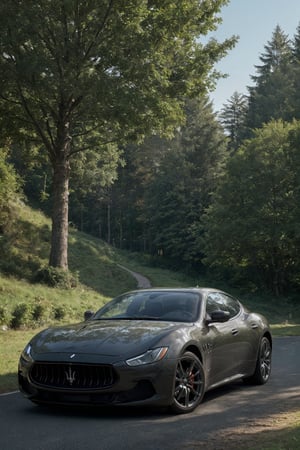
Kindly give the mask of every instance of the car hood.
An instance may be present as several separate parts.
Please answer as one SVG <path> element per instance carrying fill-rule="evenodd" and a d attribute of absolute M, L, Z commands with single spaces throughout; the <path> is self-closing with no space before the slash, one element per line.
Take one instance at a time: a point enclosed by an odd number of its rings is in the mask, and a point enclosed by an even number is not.
<path fill-rule="evenodd" d="M 40 359 L 43 355 L 48 359 L 50 355 L 59 354 L 78 355 L 98 355 L 112 357 L 117 357 L 123 359 L 132 355 L 137 355 L 142 353 L 148 349 L 159 344 L 160 340 L 184 325 L 176 323 L 135 320 L 120 320 L 116 321 L 108 320 L 93 320 L 79 324 L 55 328 L 50 328 L 39 333 L 32 341 L 32 350 L 34 358 Z"/>

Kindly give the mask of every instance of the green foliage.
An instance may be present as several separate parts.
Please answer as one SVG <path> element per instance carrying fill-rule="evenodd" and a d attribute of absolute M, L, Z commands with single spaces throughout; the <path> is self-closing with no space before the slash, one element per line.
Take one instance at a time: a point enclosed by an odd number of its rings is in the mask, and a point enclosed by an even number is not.
<path fill-rule="evenodd" d="M 10 323 L 11 319 L 11 313 L 8 308 L 8 307 L 4 305 L 0 305 L 0 325 L 6 325 Z"/>
<path fill-rule="evenodd" d="M 42 1 L 28 3 L 28 11 L 38 11 L 37 30 L 44 19 L 39 12 L 42 4 L 55 33 L 67 38 L 56 44 L 50 40 L 41 42 L 34 35 L 31 41 L 25 41 L 17 63 L 33 62 L 34 71 L 29 64 L 24 72 L 24 101 L 29 107 L 26 113 L 41 122 L 39 132 L 34 126 L 14 132 L 14 146 L 9 155 L 18 170 L 26 179 L 26 193 L 41 206 L 49 208 L 48 198 L 52 184 L 45 150 L 50 151 L 49 142 L 65 142 L 68 154 L 66 170 L 71 163 L 70 210 L 69 263 L 71 272 L 57 270 L 47 266 L 51 225 L 33 226 L 29 220 L 12 222 L 12 216 L 7 216 L 5 233 L 0 239 L 0 270 L 31 281 L 34 277 L 49 284 L 69 287 L 86 283 L 105 294 L 111 294 L 111 279 L 127 287 L 131 284 L 109 255 L 109 265 L 100 255 L 111 251 L 82 237 L 75 229 L 86 231 L 118 247 L 150 254 L 152 264 L 204 273 L 203 262 L 218 269 L 219 282 L 230 278 L 232 282 L 252 291 L 260 284 L 278 293 L 300 284 L 299 258 L 297 254 L 299 213 L 299 136 L 297 124 L 289 125 L 272 122 L 260 132 L 252 130 L 254 126 L 261 127 L 273 117 L 300 117 L 299 87 L 299 27 L 292 43 L 278 26 L 266 46 L 248 99 L 235 92 L 220 116 L 226 131 L 224 135 L 202 92 L 211 82 L 208 67 L 222 55 L 222 45 L 212 41 L 206 46 L 201 45 L 191 48 L 197 30 L 201 33 L 217 24 L 215 13 L 223 2 L 183 2 L 176 10 L 173 3 L 154 5 L 134 1 L 114 3 L 115 11 L 109 10 L 106 23 L 90 52 L 103 51 L 102 59 L 95 59 L 91 68 L 89 59 L 81 66 L 73 39 L 76 34 L 68 34 L 88 23 L 95 32 L 98 25 L 93 20 L 97 11 L 102 18 L 105 5 L 89 4 L 86 8 L 79 2 L 78 16 L 63 26 L 63 18 L 73 17 L 73 0 L 52 4 Z M 6 133 L 10 130 L 5 119 L 23 114 L 22 109 L 7 98 L 0 101 L 0 107 L 8 111 L 1 119 Z M 18 70 L 14 61 L 0 54 L 1 77 L 0 84 L 5 82 L 7 68 Z M 197 74 L 187 74 L 185 65 L 187 54 L 196 68 L 201 59 L 205 67 Z M 25 21 L 15 32 L 16 41 L 29 32 Z M 202 25 L 188 14 L 199 7 L 202 11 Z M 112 38 L 116 23 L 124 33 L 117 44 Z M 15 44 L 1 29 L 0 39 L 13 50 Z M 78 48 L 87 49 L 91 36 L 79 37 Z M 64 115 L 71 120 L 58 130 L 56 118 Z M 27 20 L 27 11 L 19 10 L 20 3 L 15 4 L 17 24 L 23 14 Z M 51 82 L 59 73 L 62 77 L 62 92 Z M 170 140 L 158 136 L 164 130 L 169 138 L 175 123 L 181 122 Z M 216 193 L 226 158 L 229 159 L 227 171 Z M 52 148 L 51 163 L 62 152 Z M 252 139 L 243 143 L 246 125 Z M 3 89 L 11 89 L 13 80 L 6 80 Z M 6 170 L 13 171 L 5 156 L 3 160 Z M 125 33 L 133 40 L 130 49 L 126 43 Z M 156 134 L 140 143 L 150 130 Z M 230 48 L 232 41 L 224 43 L 224 53 Z M 44 137 L 43 144 L 36 142 L 39 134 Z M 94 8 L 91 17 L 84 16 L 90 8 Z M 123 9 L 127 10 L 120 17 L 114 13 Z M 72 274 L 78 272 L 80 278 L 72 280 Z M 194 24 L 190 36 L 187 24 Z M 95 266 L 95 261 L 100 259 L 103 264 Z M 200 97 L 186 99 L 200 92 Z M 109 42 L 102 41 L 108 32 Z M 31 246 L 35 255 L 26 252 Z M 35 46 L 37 54 L 33 54 L 31 44 Z M 172 18 L 172 29 L 166 29 Z M 100 271 L 104 278 L 97 279 Z M 1 5 L 3 12 L 8 5 Z M 47 36 L 47 29 L 40 36 Z M 159 37 L 167 42 L 154 40 Z M 60 134 L 67 128 L 67 135 Z"/>
<path fill-rule="evenodd" d="M 49 251 L 49 236 L 50 238 L 49 221 L 42 215 L 21 204 L 14 205 L 14 220 L 9 222 L 10 226 L 6 230 L 4 237 L 0 241 L 1 250 L 0 257 L 0 271 L 8 275 L 13 275 L 20 278 L 31 280 L 40 267 L 45 265 Z"/>
<path fill-rule="evenodd" d="M 30 305 L 26 303 L 19 303 L 15 308 L 12 313 L 12 318 L 10 324 L 11 328 L 16 329 L 22 327 L 20 326 L 25 326 L 29 324 L 31 310 L 30 312 Z"/>
<path fill-rule="evenodd" d="M 2 50 L 0 56 L 0 118 L 5 132 L 21 142 L 34 143 L 34 148 L 45 154 L 53 169 L 53 196 L 52 235 L 49 265 L 68 269 L 68 242 L 67 237 L 69 177 L 71 164 L 79 170 L 81 162 L 79 152 L 97 152 L 97 168 L 92 177 L 100 176 L 99 184 L 103 186 L 114 179 L 116 167 L 120 159 L 119 145 L 131 141 L 141 142 L 149 133 L 171 135 L 175 126 L 183 120 L 183 99 L 203 93 L 212 85 L 218 75 L 213 70 L 214 65 L 235 44 L 235 37 L 220 43 L 212 39 L 205 45 L 200 42 L 199 37 L 216 28 L 220 20 L 216 15 L 227 0 L 204 1 L 192 0 L 163 3 L 134 0 L 123 0 L 98 2 L 74 1 L 23 0 L 16 2 L 10 0 L 0 5 L 0 45 Z"/>
<path fill-rule="evenodd" d="M 74 274 L 69 271 L 66 271 L 59 268 L 55 268 L 50 266 L 51 267 L 45 267 L 40 269 L 37 273 L 35 277 L 34 281 L 40 283 L 44 283 L 51 287 L 57 287 L 65 289 L 75 288 L 78 284 L 78 274 Z"/>
<path fill-rule="evenodd" d="M 128 146 L 124 153 L 125 165 L 119 172 L 118 179 L 113 186 L 91 211 L 90 216 L 96 217 L 101 226 L 94 231 L 102 233 L 101 236 L 108 239 L 110 234 L 111 242 L 119 247 L 142 252 L 157 256 L 156 263 L 164 264 L 168 261 L 174 267 L 190 267 L 199 268 L 201 251 L 199 244 L 199 235 L 201 231 L 200 216 L 209 203 L 211 193 L 215 188 L 226 157 L 226 139 L 222 129 L 216 119 L 206 98 L 199 98 L 186 102 L 185 112 L 187 119 L 185 125 L 178 129 L 171 141 L 154 136 L 138 146 Z"/>
<path fill-rule="evenodd" d="M 8 149 L 2 147 L 0 150 L 0 236 L 4 233 L 8 226 L 9 222 L 12 222 L 13 218 L 13 205 L 16 200 L 16 198 L 20 198 L 20 192 L 21 182 L 12 165 L 8 163 Z M 0 244 L 0 250 L 1 248 L 1 242 Z"/>
<path fill-rule="evenodd" d="M 277 294 L 291 288 L 291 284 L 298 284 L 297 274 L 300 268 L 299 250 L 300 238 L 299 230 L 300 210 L 300 176 L 299 136 L 300 123 L 296 122 L 292 124 L 274 121 L 257 130 L 254 138 L 246 142 L 242 148 L 229 160 L 226 173 L 220 184 L 218 191 L 211 206 L 209 207 L 206 218 L 206 226 L 207 232 L 205 238 L 206 264 L 236 274 L 240 273 L 241 279 L 248 279 L 263 283 Z"/>
<path fill-rule="evenodd" d="M 222 172 L 224 162 L 226 158 L 226 140 L 221 128 L 214 116 L 210 105 L 203 99 L 187 103 L 187 123 L 177 134 L 174 141 L 170 143 L 171 151 L 166 153 L 150 183 L 145 196 L 145 214 L 148 220 L 148 231 L 153 244 L 153 253 L 160 254 L 167 258 L 177 270 L 184 265 L 190 269 L 200 270 L 201 266 L 200 262 L 203 254 L 200 242 L 202 231 L 201 217 L 210 202 L 210 195 L 217 185 L 217 181 Z"/>
<path fill-rule="evenodd" d="M 60 305 L 55 307 L 54 306 L 53 316 L 55 320 L 61 320 L 65 318 L 67 314 L 67 309 L 65 305 Z"/>
<path fill-rule="evenodd" d="M 42 323 L 42 322 L 46 315 L 47 310 L 47 306 L 41 301 L 38 303 L 34 304 L 33 308 L 32 309 L 32 319 L 34 322 L 35 323 Z"/>
<path fill-rule="evenodd" d="M 278 25 L 273 32 L 272 39 L 265 46 L 265 52 L 260 57 L 262 65 L 256 67 L 257 71 L 257 75 L 251 77 L 256 84 L 249 88 L 249 106 L 246 119 L 246 125 L 248 128 L 248 135 L 254 128 L 259 127 L 273 119 L 289 121 L 298 116 L 292 106 L 292 101 L 295 91 L 293 84 L 292 46 L 288 37 Z"/>
<path fill-rule="evenodd" d="M 34 301 L 24 302 L 18 302 L 10 312 L 8 307 L 0 307 L 0 324 L 8 326 L 12 329 L 29 328 L 34 328 L 48 324 L 52 322 L 56 322 L 61 321 L 65 322 L 72 321 L 79 321 L 83 319 L 83 313 L 80 317 L 79 313 L 74 314 L 70 305 L 63 303 L 58 304 L 50 303 L 45 299 L 41 298 Z"/>
<path fill-rule="evenodd" d="M 245 120 L 248 109 L 248 100 L 246 96 L 235 91 L 232 96 L 224 106 L 219 116 L 221 122 L 229 137 L 229 150 L 234 153 L 240 146 L 245 135 Z"/>

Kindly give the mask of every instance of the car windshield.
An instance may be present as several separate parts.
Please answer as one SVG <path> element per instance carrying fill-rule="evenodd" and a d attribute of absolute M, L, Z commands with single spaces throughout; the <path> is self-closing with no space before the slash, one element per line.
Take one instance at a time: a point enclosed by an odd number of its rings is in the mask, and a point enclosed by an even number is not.
<path fill-rule="evenodd" d="M 125 294 L 116 298 L 107 304 L 96 313 L 93 317 L 94 320 L 108 319 L 131 320 L 154 320 L 184 322 L 193 322 L 197 320 L 200 309 L 200 294 L 186 291 L 145 291 L 143 292 L 134 292 Z"/>

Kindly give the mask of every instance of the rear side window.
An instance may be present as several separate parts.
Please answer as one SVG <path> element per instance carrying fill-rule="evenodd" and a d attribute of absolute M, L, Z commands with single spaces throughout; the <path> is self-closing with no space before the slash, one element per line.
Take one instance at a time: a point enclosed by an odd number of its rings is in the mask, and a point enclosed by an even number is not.
<path fill-rule="evenodd" d="M 239 314 L 241 308 L 240 304 L 237 300 L 232 297 L 228 295 L 223 293 L 216 292 L 214 293 L 210 293 L 207 298 L 206 308 L 206 312 L 209 314 L 216 310 L 220 310 L 224 311 L 229 312 L 230 318 L 232 318 Z"/>

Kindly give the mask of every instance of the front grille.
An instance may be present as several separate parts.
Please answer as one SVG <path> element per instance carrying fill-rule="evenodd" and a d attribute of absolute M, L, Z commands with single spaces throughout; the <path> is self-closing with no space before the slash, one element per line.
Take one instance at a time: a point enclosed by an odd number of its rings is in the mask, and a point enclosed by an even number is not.
<path fill-rule="evenodd" d="M 110 387 L 117 381 L 117 376 L 112 366 L 98 365 L 75 364 L 57 363 L 35 363 L 31 369 L 30 374 L 30 378 L 33 383 L 40 386 L 61 389 L 71 389 L 75 390 L 80 389 L 84 390 L 101 389 Z"/>

